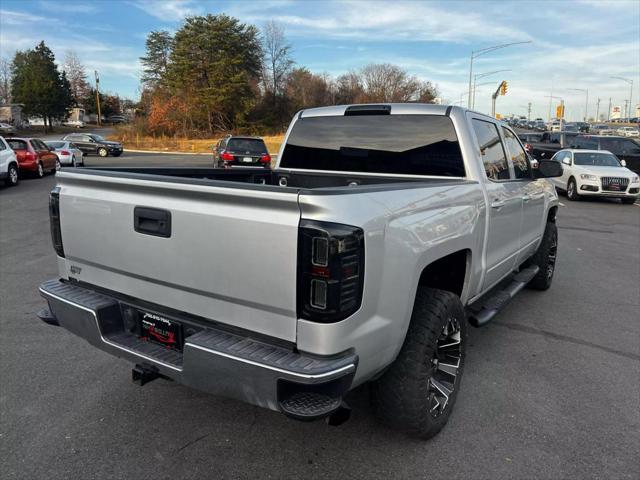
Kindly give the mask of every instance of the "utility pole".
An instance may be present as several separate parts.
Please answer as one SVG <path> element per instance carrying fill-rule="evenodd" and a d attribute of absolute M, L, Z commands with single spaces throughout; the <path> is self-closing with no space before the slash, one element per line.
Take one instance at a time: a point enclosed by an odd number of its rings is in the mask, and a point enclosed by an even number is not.
<path fill-rule="evenodd" d="M 99 78 L 97 70 L 94 70 L 96 86 L 96 94 L 97 116 L 97 125 L 101 127 L 101 110 L 100 106 L 99 89 Z"/>
<path fill-rule="evenodd" d="M 599 98 L 597 98 L 596 107 L 597 105 L 595 120 L 597 123 L 599 120 L 599 108 L 601 99 Z"/>
<path fill-rule="evenodd" d="M 608 107 L 607 118 L 607 122 L 611 121 L 610 120 L 611 110 L 611 103 L 612 105 L 611 96 L 609 99 Z"/>
<path fill-rule="evenodd" d="M 529 121 L 530 121 L 531 111 L 532 103 L 530 102 L 528 102 L 528 114 L 527 116 Z"/>

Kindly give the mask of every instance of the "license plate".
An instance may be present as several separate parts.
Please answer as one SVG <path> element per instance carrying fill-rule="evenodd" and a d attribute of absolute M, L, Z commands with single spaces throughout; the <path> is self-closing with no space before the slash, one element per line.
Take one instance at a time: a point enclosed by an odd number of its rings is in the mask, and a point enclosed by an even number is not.
<path fill-rule="evenodd" d="M 178 350 L 182 350 L 182 325 L 174 321 L 158 315 L 146 312 L 140 312 L 140 338 L 145 341 L 153 342 L 167 347 L 173 349 Z"/>
<path fill-rule="evenodd" d="M 244 157 L 243 159 L 243 163 L 244 162 L 250 163 L 254 161 L 253 160 L 251 157 Z"/>

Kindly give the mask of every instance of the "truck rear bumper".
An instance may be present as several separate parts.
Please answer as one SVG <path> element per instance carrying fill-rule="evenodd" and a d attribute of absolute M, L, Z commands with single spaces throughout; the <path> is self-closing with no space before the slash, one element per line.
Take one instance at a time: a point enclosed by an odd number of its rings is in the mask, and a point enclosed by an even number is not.
<path fill-rule="evenodd" d="M 143 341 L 124 327 L 127 321 L 124 313 L 129 305 L 116 298 L 73 283 L 55 279 L 43 283 L 40 287 L 41 294 L 48 302 L 50 312 L 42 312 L 38 316 L 48 324 L 57 324 L 106 352 L 129 360 L 185 385 L 214 394 L 233 398 L 283 413 L 299 420 L 313 420 L 327 416 L 340 408 L 343 396 L 350 388 L 357 366 L 357 357 L 352 351 L 330 357 L 321 357 L 303 354 L 288 348 L 214 326 L 200 328 L 197 332 L 186 336 L 182 351 L 174 350 L 158 344 Z"/>

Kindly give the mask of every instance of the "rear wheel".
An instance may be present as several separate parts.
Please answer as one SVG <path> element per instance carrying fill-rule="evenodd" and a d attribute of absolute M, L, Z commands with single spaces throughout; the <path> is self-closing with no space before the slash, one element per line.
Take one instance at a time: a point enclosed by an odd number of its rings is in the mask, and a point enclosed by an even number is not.
<path fill-rule="evenodd" d="M 106 148 L 102 147 L 97 150 L 98 155 L 103 158 L 108 156 L 108 151 Z"/>
<path fill-rule="evenodd" d="M 43 178 L 44 176 L 44 168 L 42 163 L 40 161 L 37 166 L 36 175 L 39 178 Z"/>
<path fill-rule="evenodd" d="M 626 198 L 621 198 L 621 202 L 624 204 L 633 204 L 636 202 L 636 198 L 630 197 L 624 197 Z"/>
<path fill-rule="evenodd" d="M 53 170 L 51 171 L 54 172 L 59 171 L 61 168 L 61 164 L 59 160 L 60 159 L 56 159 L 55 165 Z"/>
<path fill-rule="evenodd" d="M 8 168 L 8 174 L 5 183 L 8 186 L 16 186 L 19 182 L 19 175 L 17 166 L 15 164 L 11 164 Z"/>
<path fill-rule="evenodd" d="M 567 198 L 572 201 L 576 201 L 580 199 L 580 196 L 577 191 L 577 187 L 576 182 L 574 178 L 571 178 L 568 183 L 567 186 Z"/>
<path fill-rule="evenodd" d="M 410 325 L 404 343 L 398 356 L 385 373 L 372 386 L 372 401 L 375 413 L 385 424 L 424 439 L 432 438 L 444 427 L 454 406 L 463 371 L 466 346 L 467 325 L 465 312 L 458 296 L 448 291 L 420 287 L 417 292 Z"/>

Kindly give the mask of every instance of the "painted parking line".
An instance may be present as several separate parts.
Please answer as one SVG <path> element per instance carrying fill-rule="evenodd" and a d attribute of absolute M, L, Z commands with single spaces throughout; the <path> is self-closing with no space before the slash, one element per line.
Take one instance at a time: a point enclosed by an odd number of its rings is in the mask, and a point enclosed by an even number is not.
<path fill-rule="evenodd" d="M 560 202 L 559 201 L 559 205 L 563 207 L 567 207 L 566 206 L 564 203 Z"/>

